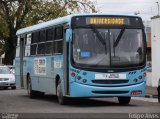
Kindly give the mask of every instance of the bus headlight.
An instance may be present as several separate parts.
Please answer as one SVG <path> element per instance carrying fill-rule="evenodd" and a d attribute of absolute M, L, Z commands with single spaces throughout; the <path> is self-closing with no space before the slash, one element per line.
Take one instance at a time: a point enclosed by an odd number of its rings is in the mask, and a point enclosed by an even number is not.
<path fill-rule="evenodd" d="M 136 83 L 138 82 L 138 79 L 136 79 L 132 80 Z"/>
<path fill-rule="evenodd" d="M 140 76 L 137 78 L 141 80 L 142 78 L 142 76 Z"/>
<path fill-rule="evenodd" d="M 83 79 L 82 82 L 85 83 L 87 82 L 87 79 Z"/>
<path fill-rule="evenodd" d="M 87 72 L 83 72 L 83 75 L 87 75 Z"/>
<path fill-rule="evenodd" d="M 77 76 L 77 79 L 80 80 L 81 78 L 81 76 Z"/>

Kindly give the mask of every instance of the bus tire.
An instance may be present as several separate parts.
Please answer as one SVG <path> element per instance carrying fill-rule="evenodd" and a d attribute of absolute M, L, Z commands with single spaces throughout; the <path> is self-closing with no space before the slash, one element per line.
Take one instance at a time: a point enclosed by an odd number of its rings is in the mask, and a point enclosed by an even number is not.
<path fill-rule="evenodd" d="M 158 93 L 158 101 L 160 104 L 160 87 L 159 85 L 157 89 Z"/>
<path fill-rule="evenodd" d="M 125 105 L 129 104 L 129 103 L 131 99 L 131 97 L 118 97 L 118 99 L 119 103 Z"/>
<path fill-rule="evenodd" d="M 57 87 L 57 93 L 56 91 L 58 102 L 60 105 L 64 105 L 66 101 L 65 97 L 63 96 L 61 83 L 59 80 Z"/>
<path fill-rule="evenodd" d="M 36 91 L 33 91 L 32 89 L 32 85 L 30 76 L 28 76 L 27 79 L 27 91 L 30 98 L 35 98 L 36 96 Z"/>

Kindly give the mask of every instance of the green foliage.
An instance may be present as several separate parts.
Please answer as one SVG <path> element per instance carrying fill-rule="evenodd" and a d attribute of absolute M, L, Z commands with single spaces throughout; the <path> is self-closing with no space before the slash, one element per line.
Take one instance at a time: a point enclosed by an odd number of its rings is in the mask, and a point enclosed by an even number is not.
<path fill-rule="evenodd" d="M 9 36 L 8 32 L 9 33 L 7 26 L 8 28 L 6 21 L 2 18 L 0 16 L 0 36 L 3 38 L 5 38 Z"/>
<path fill-rule="evenodd" d="M 89 0 L 0 0 L 0 36 L 4 39 L 5 43 L 4 45 L 5 45 L 3 50 L 0 50 L 2 52 L 0 53 L 1 55 L 3 51 L 4 52 L 6 53 L 6 63 L 11 63 L 13 59 L 15 54 L 16 40 L 16 31 L 21 28 L 29 26 L 36 24 L 41 21 L 45 21 L 53 19 L 59 17 L 64 16 L 68 14 L 80 12 L 96 12 L 96 7 L 95 9 L 94 3 Z M 12 51 L 13 53 L 9 52 Z"/>

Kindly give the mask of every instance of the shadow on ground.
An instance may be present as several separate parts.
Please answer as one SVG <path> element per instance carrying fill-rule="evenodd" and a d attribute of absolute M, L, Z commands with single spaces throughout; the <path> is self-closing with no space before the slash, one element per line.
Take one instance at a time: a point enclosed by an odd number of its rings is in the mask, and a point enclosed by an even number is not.
<path fill-rule="evenodd" d="M 109 106 L 123 106 L 120 104 L 119 104 L 117 99 L 115 98 L 113 98 L 113 101 L 108 101 L 107 98 L 66 98 L 66 101 L 65 106 L 80 107 L 93 107 L 98 106 L 96 107 L 100 106 L 98 107 Z M 36 100 L 47 101 L 51 102 L 56 103 L 58 104 L 57 97 L 52 95 L 40 95 L 35 98 L 30 100 Z M 122 105 L 124 106 L 134 106 L 136 105 L 128 104 L 130 105 Z M 23 95 L 27 98 L 29 98 L 29 96 L 27 95 Z"/>

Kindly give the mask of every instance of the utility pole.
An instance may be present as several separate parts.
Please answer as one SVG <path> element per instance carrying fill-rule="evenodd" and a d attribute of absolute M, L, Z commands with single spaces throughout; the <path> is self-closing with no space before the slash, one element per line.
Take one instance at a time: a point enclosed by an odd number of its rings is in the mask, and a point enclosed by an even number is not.
<path fill-rule="evenodd" d="M 157 2 L 158 10 L 158 17 L 159 15 L 159 4 L 157 0 L 156 4 Z"/>

